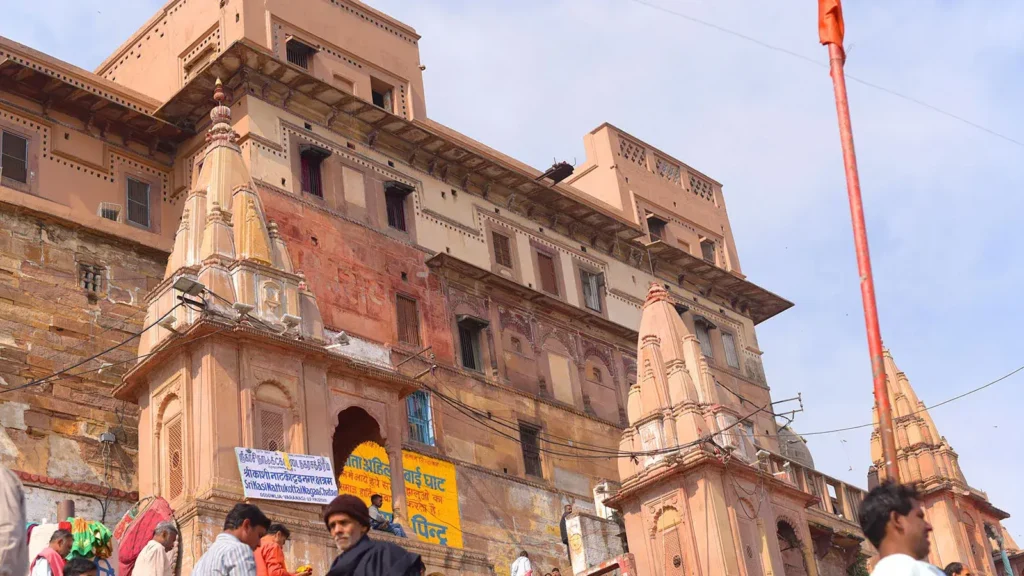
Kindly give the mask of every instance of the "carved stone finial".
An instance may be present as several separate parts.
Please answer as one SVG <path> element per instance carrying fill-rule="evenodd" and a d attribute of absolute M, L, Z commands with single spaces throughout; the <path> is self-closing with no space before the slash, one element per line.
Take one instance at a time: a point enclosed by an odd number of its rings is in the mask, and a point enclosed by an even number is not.
<path fill-rule="evenodd" d="M 222 103 L 226 98 L 223 87 L 223 84 L 220 78 L 217 78 L 215 84 L 214 97 L 213 95 L 214 100 L 218 102 L 218 104 Z"/>
<path fill-rule="evenodd" d="M 279 237 L 278 230 L 278 224 L 273 220 L 268 221 L 268 233 L 271 239 L 276 239 Z"/>
<path fill-rule="evenodd" d="M 649 290 L 644 306 L 650 305 L 655 302 L 666 300 L 668 299 L 668 292 L 660 283 L 652 283 Z"/>

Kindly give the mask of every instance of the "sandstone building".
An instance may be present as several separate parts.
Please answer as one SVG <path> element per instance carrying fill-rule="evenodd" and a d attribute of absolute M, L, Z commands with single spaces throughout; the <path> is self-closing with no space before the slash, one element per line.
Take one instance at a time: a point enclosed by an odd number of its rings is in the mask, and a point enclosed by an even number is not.
<path fill-rule="evenodd" d="M 425 532 L 406 543 L 424 555 L 430 574 L 505 574 L 520 549 L 529 550 L 536 566 L 569 568 L 557 525 L 565 503 L 614 536 L 611 507 L 620 507 L 640 574 L 842 574 L 866 552 L 855 520 L 862 491 L 817 471 L 800 437 L 776 421 L 765 376 L 754 327 L 792 305 L 743 276 L 719 182 L 608 123 L 585 135 L 587 160 L 580 168 L 558 165 L 542 173 L 428 118 L 415 30 L 354 0 L 172 0 L 92 73 L 0 37 L 0 426 L 0 461 L 17 470 L 30 489 L 30 519 L 50 515 L 56 494 L 73 494 L 84 513 L 110 522 L 139 497 L 163 496 L 175 507 L 183 532 L 185 572 L 214 538 L 225 511 L 243 496 L 234 446 L 329 456 L 337 472 L 381 489 L 400 523 Z M 260 502 L 271 515 L 291 525 L 295 541 L 289 561 L 324 573 L 333 551 L 315 507 Z M 447 494 L 430 511 L 406 475 L 419 467 L 450 471 Z M 175 281 L 183 276 L 209 288 L 206 311 L 178 305 Z M 367 441 L 376 443 L 389 467 L 359 471 Z M 77 365 L 152 325 L 129 344 Z M 982 558 L 993 546 L 981 538 Z"/>

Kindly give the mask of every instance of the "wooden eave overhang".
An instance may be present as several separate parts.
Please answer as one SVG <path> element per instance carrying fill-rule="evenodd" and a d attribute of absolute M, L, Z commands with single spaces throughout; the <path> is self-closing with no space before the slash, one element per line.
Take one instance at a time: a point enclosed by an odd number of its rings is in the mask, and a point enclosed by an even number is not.
<path fill-rule="evenodd" d="M 539 304 L 544 308 L 592 326 L 596 329 L 616 336 L 630 342 L 636 342 L 639 334 L 634 330 L 609 320 L 590 311 L 573 305 L 539 291 L 529 288 L 502 276 L 441 252 L 425 261 L 428 266 L 446 278 L 465 279 L 481 282 L 514 299 Z"/>
<path fill-rule="evenodd" d="M 792 307 L 792 303 L 762 288 L 688 252 L 660 240 L 646 245 L 657 275 L 670 278 L 682 285 L 684 280 L 696 285 L 706 297 L 721 296 L 729 301 L 732 308 L 751 317 L 756 325 Z"/>
<path fill-rule="evenodd" d="M 189 83 L 156 111 L 156 116 L 171 123 L 195 129 L 209 113 L 210 99 L 216 79 L 220 78 L 235 100 L 245 94 L 287 109 L 339 133 L 356 135 L 366 145 L 445 182 L 541 223 L 548 228 L 623 259 L 630 255 L 630 249 L 643 249 L 635 240 L 644 234 L 638 225 L 565 185 L 539 180 L 540 172 L 499 157 L 491 151 L 430 122 L 415 121 L 390 113 L 311 75 L 307 70 L 280 60 L 264 48 L 244 39 L 235 42 L 191 79 Z"/>
<path fill-rule="evenodd" d="M 246 325 L 240 325 L 208 316 L 196 322 L 183 332 L 162 341 L 158 347 L 134 366 L 123 376 L 121 384 L 113 390 L 114 398 L 135 402 L 139 389 L 145 382 L 145 378 L 152 370 L 161 365 L 181 348 L 208 337 L 222 335 L 235 341 L 249 341 L 257 344 L 287 347 L 292 352 L 312 361 L 320 362 L 328 367 L 328 372 L 344 372 L 356 375 L 396 389 L 402 397 L 423 387 L 416 380 L 397 371 L 328 351 L 324 346 L 315 342 L 276 334 Z"/>
<path fill-rule="evenodd" d="M 195 134 L 191 131 L 153 116 L 150 111 L 155 108 L 155 103 L 115 91 L 103 81 L 87 72 L 80 71 L 0 37 L 0 91 L 8 92 L 41 105 L 45 117 L 49 111 L 57 111 L 79 119 L 87 131 L 93 128 L 104 134 L 116 134 L 124 143 L 137 142 L 152 151 L 158 151 L 173 157 L 179 144 Z"/>

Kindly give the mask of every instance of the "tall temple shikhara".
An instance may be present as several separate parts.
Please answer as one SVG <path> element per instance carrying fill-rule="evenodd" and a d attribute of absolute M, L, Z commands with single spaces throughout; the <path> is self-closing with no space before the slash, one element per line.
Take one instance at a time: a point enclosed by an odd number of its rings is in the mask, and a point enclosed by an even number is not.
<path fill-rule="evenodd" d="M 743 274 L 720 182 L 608 123 L 584 135 L 586 162 L 538 171 L 429 118 L 416 30 L 356 0 L 171 0 L 92 73 L 0 37 L 0 460 L 26 482 L 31 520 L 54 519 L 53 500 L 73 497 L 80 515 L 112 524 L 140 498 L 168 500 L 182 529 L 182 572 L 187 573 L 215 536 L 227 510 L 244 497 L 236 447 L 328 457 L 343 492 L 383 495 L 384 507 L 411 535 L 403 544 L 424 556 L 429 576 L 506 574 L 520 550 L 528 550 L 536 571 L 712 576 L 834 575 L 852 573 L 874 553 L 855 523 L 863 491 L 817 470 L 801 437 L 774 417 L 755 327 L 793 305 Z M 954 453 L 889 357 L 887 361 L 904 478 L 921 482 L 935 531 L 932 562 L 963 561 L 978 575 L 1002 573 L 1001 550 L 1018 566 L 1024 557 L 999 523 L 1006 515 L 965 482 Z M 260 507 L 292 530 L 288 566 L 310 564 L 324 574 L 335 553 L 315 505 L 259 500 Z M 567 549 L 558 523 L 568 503 Z"/>

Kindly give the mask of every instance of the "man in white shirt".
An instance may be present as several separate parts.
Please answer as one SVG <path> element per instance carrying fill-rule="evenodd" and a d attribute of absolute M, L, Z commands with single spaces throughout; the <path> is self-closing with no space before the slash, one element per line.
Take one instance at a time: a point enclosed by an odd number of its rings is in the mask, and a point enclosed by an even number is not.
<path fill-rule="evenodd" d="M 928 555 L 930 546 L 929 537 L 932 528 L 925 518 L 918 494 L 914 486 L 898 484 L 891 481 L 886 481 L 869 492 L 860 507 L 860 525 L 867 538 L 879 552 L 880 559 L 872 572 L 872 576 L 945 576 L 942 571 L 924 561 Z"/>
<path fill-rule="evenodd" d="M 172 576 L 174 572 L 174 566 L 176 562 L 175 544 L 178 537 L 178 531 L 174 522 L 170 520 L 158 524 L 155 529 L 153 539 L 149 541 L 139 554 L 137 558 L 132 572 L 133 576 Z"/>
<path fill-rule="evenodd" d="M 70 552 L 73 544 L 73 537 L 70 531 L 58 528 L 51 537 L 48 546 L 41 551 L 33 561 L 30 570 L 31 576 L 62 576 L 65 563 L 65 559 Z"/>
<path fill-rule="evenodd" d="M 517 559 L 513 563 L 511 567 L 511 576 L 532 576 L 532 566 L 526 551 L 522 551 Z"/>

